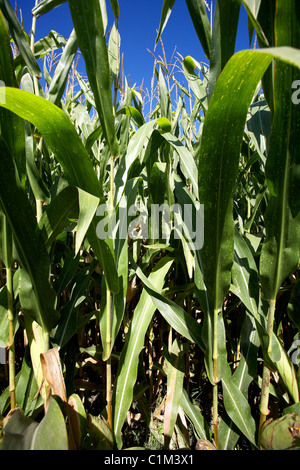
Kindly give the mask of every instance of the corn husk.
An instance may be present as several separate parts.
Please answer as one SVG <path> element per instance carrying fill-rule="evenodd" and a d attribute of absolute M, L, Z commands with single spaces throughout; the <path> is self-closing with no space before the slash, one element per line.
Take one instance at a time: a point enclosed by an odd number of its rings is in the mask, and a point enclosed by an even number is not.
<path fill-rule="evenodd" d="M 263 449 L 268 450 L 279 450 L 300 449 L 300 416 L 294 413 L 288 414 L 276 420 L 271 419 L 266 422 L 263 428 L 261 438 L 261 444 Z"/>

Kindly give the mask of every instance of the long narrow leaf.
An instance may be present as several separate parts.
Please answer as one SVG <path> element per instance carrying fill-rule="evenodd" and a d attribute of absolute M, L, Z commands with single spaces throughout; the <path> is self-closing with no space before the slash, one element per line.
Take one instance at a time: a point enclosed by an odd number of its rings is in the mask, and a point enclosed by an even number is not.
<path fill-rule="evenodd" d="M 124 347 L 121 354 L 113 396 L 114 408 L 114 424 L 113 424 L 116 441 L 118 448 L 122 447 L 121 431 L 125 418 L 133 397 L 133 389 L 137 375 L 138 358 L 143 346 L 146 332 L 152 317 L 156 309 L 156 307 L 152 301 L 151 297 L 144 289 L 143 291 L 140 300 L 135 310 L 133 319 L 132 319 Z M 173 260 L 165 257 L 158 263 L 152 271 L 149 277 L 154 288 L 159 292 L 164 285 L 165 277 L 173 262 Z"/>
<path fill-rule="evenodd" d="M 237 386 L 232 380 L 229 366 L 227 363 L 222 380 L 222 387 L 223 391 L 224 403 L 226 411 L 232 420 L 247 438 L 251 443 L 255 444 L 255 422 L 251 414 L 250 406 L 246 398 L 241 392 Z"/>
<path fill-rule="evenodd" d="M 233 258 L 233 233 L 232 198 L 237 172 L 246 114 L 259 81 L 274 57 L 300 67 L 300 51 L 285 47 L 256 51 L 243 51 L 235 54 L 228 63 L 219 79 L 205 119 L 199 163 L 199 197 L 205 208 L 204 217 L 205 221 L 204 238 L 205 249 L 203 248 L 202 255 L 205 283 L 215 309 L 221 309 L 224 297 L 230 286 L 230 275 Z M 218 133 L 214 132 L 218 126 Z"/>
<path fill-rule="evenodd" d="M 52 9 L 57 7 L 66 2 L 68 0 L 41 0 L 32 10 L 32 14 L 36 16 L 37 18 L 52 10 Z"/>
<path fill-rule="evenodd" d="M 263 245 L 260 263 L 260 277 L 262 285 L 262 295 L 269 300 L 275 299 L 278 291 L 285 278 L 295 271 L 299 262 L 300 240 L 299 226 L 300 222 L 300 199 L 297 189 L 300 183 L 299 167 L 300 163 L 300 156 L 299 147 L 297 143 L 300 130 L 300 107 L 292 102 L 291 87 L 295 80 L 299 80 L 300 72 L 293 67 L 276 60 L 275 65 L 274 85 L 275 89 L 274 96 L 274 115 L 266 168 L 266 176 L 269 198 L 267 210 L 265 215 L 266 233 L 266 238 Z M 278 2 L 276 16 L 276 42 L 278 46 L 289 45 L 299 48 L 300 44 L 298 31 L 299 25 L 299 4 L 293 1 L 288 3 L 284 2 Z M 295 16 L 295 7 L 298 11 Z"/>
<path fill-rule="evenodd" d="M 77 39 L 76 35 L 75 30 L 73 30 L 64 49 L 59 62 L 57 66 L 49 88 L 48 97 L 49 101 L 57 105 L 59 105 L 61 99 L 63 95 L 67 81 L 70 68 L 72 64 L 78 48 L 77 43 Z"/>
<path fill-rule="evenodd" d="M 156 46 L 161 36 L 163 31 L 165 28 L 172 11 L 173 7 L 175 3 L 175 0 L 164 0 L 161 15 L 159 27 L 155 43 Z"/>
<path fill-rule="evenodd" d="M 25 146 L 25 142 L 24 127 L 22 119 L 11 112 L 2 108 L 0 111 L 0 126 L 2 136 L 15 160 L 22 186 L 25 187 L 26 171 Z M 11 50 L 9 35 L 2 12 L 0 10 L 0 39 L 1 43 L 0 54 L 0 81 L 6 86 L 17 87 L 17 82 L 15 76 Z"/>
<path fill-rule="evenodd" d="M 194 429 L 198 439 L 208 439 L 208 428 L 203 416 L 200 410 L 197 406 L 192 403 L 186 391 L 183 388 L 183 392 L 181 398 L 181 406 L 191 423 Z"/>
<path fill-rule="evenodd" d="M 26 38 L 23 30 L 13 9 L 8 0 L 0 0 L 0 6 L 3 13 L 10 26 L 12 35 L 24 60 L 26 65 L 32 76 L 42 77 L 42 75 L 39 66 L 29 45 Z"/>
<path fill-rule="evenodd" d="M 206 11 L 205 4 L 204 0 L 185 0 L 192 20 L 194 25 L 195 30 L 199 39 L 204 52 L 208 60 L 210 60 L 211 52 L 211 41 L 212 37 L 211 33 L 211 29 L 208 16 Z"/>
<path fill-rule="evenodd" d="M 84 58 L 88 77 L 93 93 L 102 128 L 109 146 L 111 155 L 116 157 L 119 156 L 119 145 L 116 134 L 113 112 L 111 82 L 108 54 L 103 25 L 102 12 L 100 5 L 99 0 L 90 0 L 88 3 L 83 0 L 69 0 L 69 6 L 76 32 L 80 49 Z"/>
<path fill-rule="evenodd" d="M 34 213 L 26 194 L 19 185 L 16 176 L 13 161 L 4 143 L 0 140 L 1 157 L 0 186 L 0 203 L 10 225 L 21 263 L 28 274 L 32 283 L 38 307 L 37 316 L 36 321 L 42 325 L 45 331 L 49 331 L 56 323 L 58 319 L 58 313 L 55 308 L 56 300 L 55 293 L 50 284 L 50 260 L 41 234 L 38 228 Z"/>
<path fill-rule="evenodd" d="M 173 343 L 170 356 L 167 360 L 167 391 L 164 415 L 164 444 L 165 448 L 168 448 L 172 437 L 177 417 L 183 391 L 183 383 L 185 371 L 184 351 L 184 347 L 182 343 L 180 344 L 177 338 Z"/>
<path fill-rule="evenodd" d="M 240 0 L 218 0 L 216 1 L 213 25 L 211 46 L 210 65 L 209 97 L 211 97 L 214 91 L 218 79 L 227 62 L 233 55 L 235 51 L 235 46 L 240 12 L 241 2 Z"/>
<path fill-rule="evenodd" d="M 53 104 L 42 98 L 21 90 L 1 87 L 0 92 L 0 105 L 12 111 L 24 119 L 28 120 L 36 126 L 42 134 L 58 161 L 62 165 L 69 183 L 80 188 L 96 197 L 102 198 L 102 190 L 90 160 L 88 154 L 71 122 L 65 113 Z M 113 292 L 118 292 L 118 276 L 116 271 L 114 259 L 112 251 L 106 241 L 98 238 L 96 234 L 96 219 L 94 218 L 88 230 L 88 237 L 93 248 L 105 272 L 110 287 Z"/>
<path fill-rule="evenodd" d="M 143 283 L 147 292 L 148 292 L 157 308 L 171 326 L 179 333 L 191 341 L 194 342 L 203 350 L 205 349 L 201 337 L 201 330 L 196 320 L 178 305 L 173 302 L 169 299 L 158 292 L 136 264 L 129 253 L 129 259 L 137 275 Z"/>

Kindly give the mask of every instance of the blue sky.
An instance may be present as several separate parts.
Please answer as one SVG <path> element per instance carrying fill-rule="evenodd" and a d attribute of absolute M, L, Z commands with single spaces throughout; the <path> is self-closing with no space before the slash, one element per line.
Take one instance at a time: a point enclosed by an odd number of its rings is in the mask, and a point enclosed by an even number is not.
<path fill-rule="evenodd" d="M 163 0 L 119 0 L 120 11 L 119 24 L 119 30 L 121 38 L 121 53 L 124 53 L 124 71 L 130 82 L 131 86 L 135 83 L 139 86 L 145 78 L 144 86 L 149 89 L 153 70 L 154 60 L 148 50 L 153 51 L 157 57 L 163 53 L 159 44 L 154 52 L 155 40 L 159 25 Z M 185 0 L 176 0 L 173 10 L 162 36 L 167 59 L 169 62 L 175 50 L 183 56 L 190 55 L 200 62 L 206 60 L 188 12 Z M 37 40 L 47 35 L 51 29 L 55 30 L 66 37 L 70 36 L 73 26 L 67 2 L 37 20 L 36 35 Z M 21 9 L 26 32 L 30 32 L 32 19 L 31 12 L 36 0 L 17 0 L 18 14 Z M 246 14 L 242 5 L 237 42 L 237 50 L 248 48 L 248 34 Z M 109 0 L 107 0 L 108 20 L 108 29 L 112 26 L 114 19 L 111 9 Z M 15 0 L 10 0 L 11 5 L 15 7 Z"/>

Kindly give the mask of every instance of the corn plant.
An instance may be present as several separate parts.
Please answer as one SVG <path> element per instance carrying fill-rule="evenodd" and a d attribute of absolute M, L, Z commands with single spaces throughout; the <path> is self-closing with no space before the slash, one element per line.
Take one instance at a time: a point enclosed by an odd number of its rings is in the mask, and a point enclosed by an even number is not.
<path fill-rule="evenodd" d="M 300 219 L 298 129 L 300 122 L 298 100 L 300 49 L 298 34 L 300 15 L 298 1 L 217 0 L 215 5 L 199 0 L 185 1 L 207 62 L 179 54 L 174 65 L 164 55 L 162 35 L 167 34 L 170 14 L 176 15 L 176 1 L 164 0 L 156 40 L 162 47 L 163 57 L 155 57 L 153 79 L 158 93 L 151 93 L 150 117 L 144 109 L 148 93 L 127 83 L 122 64 L 118 1 L 67 1 L 74 27 L 69 39 L 54 31 L 39 41 L 34 40 L 40 17 L 62 4 L 63 0 L 43 0 L 32 4 L 33 24 L 29 38 L 8 0 L 0 0 L 0 189 L 0 341 L 9 353 L 1 378 L 0 412 L 2 417 L 0 449 L 92 449 L 105 450 L 134 448 L 193 449 L 299 449 L 299 277 Z M 247 11 L 250 49 L 235 53 L 241 8 Z M 78 60 L 84 62 L 87 78 L 77 71 Z M 114 25 L 108 25 L 107 6 L 113 10 Z M 256 36 L 255 47 L 251 48 L 254 32 Z"/>

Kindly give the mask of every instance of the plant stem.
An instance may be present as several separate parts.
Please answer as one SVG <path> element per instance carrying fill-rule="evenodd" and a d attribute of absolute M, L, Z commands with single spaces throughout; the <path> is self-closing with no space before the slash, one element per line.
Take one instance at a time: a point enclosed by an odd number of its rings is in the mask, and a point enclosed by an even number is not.
<path fill-rule="evenodd" d="M 266 420 L 269 413 L 268 405 L 269 403 L 270 374 L 270 370 L 264 362 L 262 382 L 262 387 L 260 407 L 260 419 L 259 428 L 258 445 L 260 448 L 261 436 L 261 429 Z M 274 324 L 275 311 L 276 299 L 269 301 L 269 306 L 267 324 L 268 346 L 267 353 L 269 357 L 272 352 L 272 336 Z"/>

